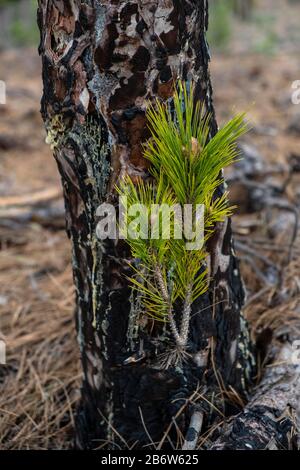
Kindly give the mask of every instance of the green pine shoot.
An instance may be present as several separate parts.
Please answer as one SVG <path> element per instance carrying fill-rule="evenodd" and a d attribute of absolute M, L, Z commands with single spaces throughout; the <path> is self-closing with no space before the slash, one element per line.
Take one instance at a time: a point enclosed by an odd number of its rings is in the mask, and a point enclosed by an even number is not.
<path fill-rule="evenodd" d="M 222 170 L 236 160 L 238 156 L 236 144 L 238 138 L 246 132 L 247 126 L 244 121 L 245 114 L 238 114 L 210 139 L 211 117 L 200 102 L 194 103 L 194 86 L 188 90 L 185 84 L 180 83 L 174 95 L 174 111 L 171 113 L 167 106 L 158 101 L 149 109 L 147 113 L 151 136 L 144 149 L 144 155 L 151 163 L 151 172 L 153 177 L 150 181 L 134 184 L 129 177 L 123 178 L 117 189 L 122 198 L 126 197 L 128 208 L 138 204 L 143 204 L 145 208 L 135 225 L 135 219 L 127 215 L 127 222 L 131 224 L 131 230 L 127 237 L 135 262 L 131 264 L 134 274 L 130 279 L 132 284 L 141 297 L 144 313 L 159 321 L 168 322 L 178 349 L 184 352 L 187 346 L 192 303 L 208 290 L 210 280 L 207 273 L 206 260 L 207 256 L 206 243 L 209 237 L 213 234 L 216 223 L 223 221 L 232 214 L 233 208 L 229 206 L 226 192 L 217 197 L 216 190 L 223 183 Z M 191 204 L 195 215 L 197 205 L 204 204 L 204 235 L 203 244 L 200 249 L 188 250 L 186 237 L 176 239 L 176 229 L 178 229 L 178 219 L 171 217 L 170 227 L 166 228 L 161 222 L 163 210 L 159 210 L 153 216 L 153 204 L 179 207 L 183 211 L 185 204 Z M 157 234 L 155 238 L 151 238 L 151 229 L 145 233 L 139 233 L 140 223 L 143 219 L 149 223 L 156 219 Z M 179 326 L 174 317 L 174 304 L 183 306 Z"/>

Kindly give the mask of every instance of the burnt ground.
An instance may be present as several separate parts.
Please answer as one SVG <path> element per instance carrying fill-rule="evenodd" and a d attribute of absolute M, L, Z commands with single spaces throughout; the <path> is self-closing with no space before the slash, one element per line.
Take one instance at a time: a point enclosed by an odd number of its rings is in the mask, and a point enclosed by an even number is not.
<path fill-rule="evenodd" d="M 72 432 L 75 406 L 79 396 L 80 376 L 79 356 L 73 324 L 74 293 L 70 265 L 70 245 L 64 232 L 59 177 L 50 149 L 45 143 L 45 133 L 39 111 L 39 102 L 42 90 L 40 63 L 35 48 L 0 51 L 0 79 L 7 82 L 7 105 L 0 105 L 0 245 L 0 333 L 7 345 L 7 365 L 0 368 L 0 449 L 30 449 L 67 448 L 72 446 Z M 278 0 L 272 2 L 272 16 L 270 20 L 270 1 L 264 0 L 255 22 L 235 22 L 230 42 L 225 51 L 213 50 L 211 69 L 218 122 L 222 125 L 235 111 L 245 111 L 252 128 L 241 144 L 245 159 L 230 171 L 232 201 L 239 205 L 233 220 L 237 247 L 248 295 L 245 311 L 251 323 L 253 338 L 258 338 L 264 350 L 268 335 L 260 333 L 267 328 L 280 340 L 288 325 L 299 320 L 300 258 L 299 240 L 295 232 L 295 220 L 300 202 L 300 107 L 291 103 L 291 83 L 300 78 L 300 57 L 297 52 L 300 36 L 297 20 L 300 16 L 300 4 L 291 4 Z"/>

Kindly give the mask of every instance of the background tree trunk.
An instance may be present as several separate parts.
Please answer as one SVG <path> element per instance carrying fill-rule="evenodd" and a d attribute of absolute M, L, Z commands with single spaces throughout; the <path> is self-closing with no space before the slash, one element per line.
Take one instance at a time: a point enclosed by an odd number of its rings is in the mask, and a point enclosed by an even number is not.
<path fill-rule="evenodd" d="M 66 206 L 67 230 L 72 242 L 74 279 L 76 287 L 76 322 L 84 375 L 81 404 L 77 416 L 77 447 L 93 448 L 105 443 L 112 448 L 136 445 L 141 447 L 152 442 L 167 446 L 170 438 L 175 441 L 179 430 L 185 435 L 195 407 L 203 411 L 205 428 L 216 417 L 215 408 L 228 414 L 247 397 L 247 388 L 253 375 L 254 363 L 246 324 L 241 313 L 244 295 L 237 262 L 232 245 L 230 220 L 217 226 L 209 245 L 209 266 L 212 279 L 210 291 L 194 304 L 189 336 L 190 360 L 181 368 L 160 369 L 158 356 L 166 351 L 169 336 L 168 328 L 156 324 L 139 312 L 139 299 L 133 295 L 124 275 L 128 270 L 126 260 L 130 257 L 125 242 L 100 242 L 96 236 L 96 210 L 100 203 L 106 201 L 117 203 L 113 188 L 120 173 L 147 178 L 147 162 L 143 159 L 141 145 L 148 137 L 145 113 L 147 102 L 158 98 L 171 103 L 174 79 L 194 80 L 196 87 L 195 98 L 204 102 L 208 111 L 214 116 L 211 87 L 208 70 L 209 52 L 205 37 L 208 21 L 207 0 L 135 0 L 131 1 L 109 0 L 39 0 L 38 19 L 41 32 L 40 53 L 42 57 L 44 90 L 42 109 L 48 135 L 48 142 L 52 145 L 62 179 Z M 216 133 L 217 125 L 213 118 L 211 133 Z M 173 416 L 176 422 L 171 426 Z"/>
<path fill-rule="evenodd" d="M 255 0 L 233 0 L 233 5 L 235 13 L 244 20 L 248 20 L 251 16 L 256 3 Z"/>

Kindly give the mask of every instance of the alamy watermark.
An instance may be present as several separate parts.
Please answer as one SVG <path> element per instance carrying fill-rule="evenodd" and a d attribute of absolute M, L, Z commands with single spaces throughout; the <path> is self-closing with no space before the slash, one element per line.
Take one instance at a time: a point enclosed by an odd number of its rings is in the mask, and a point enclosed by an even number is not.
<path fill-rule="evenodd" d="M 6 103 L 6 83 L 4 81 L 0 80 L 0 105 L 5 105 Z"/>
<path fill-rule="evenodd" d="M 179 204 L 170 205 L 166 204 L 153 204 L 149 207 L 142 204 L 133 204 L 129 206 L 126 196 L 122 196 L 119 201 L 118 212 L 113 204 L 105 203 L 101 204 L 98 208 L 96 214 L 99 219 L 96 230 L 97 237 L 101 240 L 110 239 L 114 240 L 119 239 L 167 240 L 171 239 L 184 240 L 185 244 L 186 250 L 200 250 L 204 244 L 204 222 L 205 206 L 201 204 L 194 205 L 186 203 L 183 207 Z"/>
<path fill-rule="evenodd" d="M 292 342 L 292 347 L 293 353 L 292 351 L 291 361 L 293 365 L 300 365 L 300 340 L 296 340 Z"/>
<path fill-rule="evenodd" d="M 5 365 L 6 363 L 6 343 L 2 340 L 0 340 L 0 365 Z"/>
<path fill-rule="evenodd" d="M 291 87 L 293 91 L 294 90 L 292 93 L 291 100 L 293 104 L 298 105 L 300 104 L 300 80 L 296 80 L 292 83 Z"/>

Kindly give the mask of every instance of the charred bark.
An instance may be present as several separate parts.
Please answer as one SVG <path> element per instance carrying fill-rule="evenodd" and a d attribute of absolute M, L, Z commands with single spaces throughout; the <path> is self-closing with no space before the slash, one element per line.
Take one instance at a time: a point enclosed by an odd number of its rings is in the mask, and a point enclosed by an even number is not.
<path fill-rule="evenodd" d="M 95 0 L 39 0 L 38 18 L 41 34 L 40 53 L 42 57 L 44 90 L 42 102 L 42 114 L 62 179 L 66 207 L 67 229 L 73 248 L 73 270 L 77 296 L 76 321 L 84 375 L 81 405 L 77 415 L 77 447 L 82 448 L 95 448 L 105 443 L 112 448 L 160 442 L 168 429 L 174 415 L 182 434 L 187 431 L 194 409 L 187 399 L 198 389 L 206 399 L 197 398 L 197 405 L 204 412 L 204 427 L 214 418 L 215 406 L 226 413 L 231 410 L 235 392 L 245 399 L 255 365 L 247 328 L 241 312 L 244 296 L 237 260 L 233 250 L 230 221 L 218 226 L 209 246 L 209 263 L 212 280 L 210 291 L 194 304 L 189 333 L 189 360 L 180 368 L 161 369 L 158 356 L 167 352 L 169 337 L 168 328 L 163 328 L 146 318 L 140 310 L 138 297 L 134 296 L 126 279 L 128 249 L 123 241 L 100 242 L 96 237 L 97 207 L 104 201 L 117 203 L 113 188 L 119 176 L 123 174 L 148 178 L 147 162 L 143 159 L 141 143 L 148 138 L 145 110 L 148 102 L 158 98 L 171 104 L 174 82 L 179 78 L 196 83 L 195 99 L 203 101 L 207 109 L 214 116 L 211 85 L 208 70 L 209 52 L 205 36 L 208 21 L 207 0 L 151 0 L 147 1 Z M 211 136 L 217 131 L 217 124 L 212 118 Z M 173 426 L 169 436 L 177 431 Z"/>
<path fill-rule="evenodd" d="M 300 363 L 292 359 L 295 352 L 290 342 L 286 342 L 280 351 L 274 363 L 269 365 L 264 377 L 251 399 L 241 414 L 234 418 L 224 431 L 221 436 L 213 445 L 211 449 L 218 450 L 290 450 L 299 448 L 300 388 Z"/>

